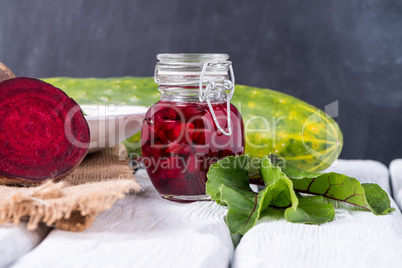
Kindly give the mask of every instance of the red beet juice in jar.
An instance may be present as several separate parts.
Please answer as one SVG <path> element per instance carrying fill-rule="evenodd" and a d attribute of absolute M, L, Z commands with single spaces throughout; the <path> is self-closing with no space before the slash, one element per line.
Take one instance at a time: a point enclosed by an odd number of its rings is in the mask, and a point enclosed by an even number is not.
<path fill-rule="evenodd" d="M 152 106 L 145 115 L 141 131 L 141 148 L 145 167 L 154 186 L 161 196 L 167 199 L 178 201 L 190 201 L 209 200 L 205 193 L 206 175 L 210 165 L 225 157 L 244 154 L 244 146 L 243 123 L 240 113 L 230 102 L 234 89 L 234 79 L 231 65 L 226 54 L 159 54 L 155 74 L 155 80 L 159 85 L 161 100 Z M 228 80 L 230 72 L 232 80 Z"/>

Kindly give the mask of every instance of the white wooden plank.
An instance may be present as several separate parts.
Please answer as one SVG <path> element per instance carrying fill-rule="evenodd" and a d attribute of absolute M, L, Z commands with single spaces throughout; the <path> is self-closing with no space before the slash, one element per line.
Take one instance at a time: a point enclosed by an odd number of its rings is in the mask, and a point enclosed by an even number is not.
<path fill-rule="evenodd" d="M 400 209 L 402 209 L 402 159 L 396 159 L 391 162 L 390 165 L 391 185 L 392 183 L 393 196 Z"/>
<path fill-rule="evenodd" d="M 234 251 L 228 229 L 224 221 L 226 209 L 212 202 L 198 202 L 182 204 L 165 200 L 159 197 L 150 182 L 143 169 L 135 176 L 144 189 L 141 193 L 126 198 L 120 201 L 109 210 L 105 212 L 95 221 L 93 226 L 82 233 L 75 233 L 55 230 L 36 248 L 18 260 L 14 267 L 157 267 L 228 267 Z"/>
<path fill-rule="evenodd" d="M 33 248 L 43 240 L 47 233 L 48 229 L 46 228 L 40 228 L 35 231 L 27 231 L 26 224 L 22 223 L 16 226 L 10 224 L 0 225 L 0 267 L 7 267 L 14 261 Z"/>
<path fill-rule="evenodd" d="M 385 216 L 376 216 L 369 212 L 359 210 L 351 206 L 336 206 L 336 217 L 334 221 L 320 226 L 288 223 L 283 219 L 273 218 L 272 221 L 258 224 L 243 237 L 235 252 L 234 263 L 233 267 L 239 268 L 244 267 L 369 267 L 400 267 L 402 252 L 402 217 L 399 210 Z M 389 192 L 387 168 L 379 162 L 356 160 L 340 160 L 337 166 L 331 167 L 328 171 L 340 172 L 357 178 L 363 182 L 376 182 Z M 392 200 L 392 206 L 396 207 L 396 203 Z"/>

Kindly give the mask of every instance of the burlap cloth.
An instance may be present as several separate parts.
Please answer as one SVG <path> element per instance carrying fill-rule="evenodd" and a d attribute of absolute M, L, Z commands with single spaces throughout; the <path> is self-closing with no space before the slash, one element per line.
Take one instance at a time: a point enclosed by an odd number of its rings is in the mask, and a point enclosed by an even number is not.
<path fill-rule="evenodd" d="M 90 226 L 99 213 L 109 208 L 119 199 L 123 198 L 127 193 L 138 191 L 140 188 L 133 175 L 133 171 L 129 165 L 124 146 L 120 145 L 97 153 L 89 154 L 75 171 L 62 181 L 58 183 L 48 181 L 37 187 L 17 187 L 0 185 L 0 224 L 8 222 L 13 222 L 17 224 L 21 221 L 28 220 L 28 229 L 32 230 L 37 228 L 39 223 L 43 223 L 48 226 L 53 226 L 60 229 L 72 231 L 81 231 Z"/>

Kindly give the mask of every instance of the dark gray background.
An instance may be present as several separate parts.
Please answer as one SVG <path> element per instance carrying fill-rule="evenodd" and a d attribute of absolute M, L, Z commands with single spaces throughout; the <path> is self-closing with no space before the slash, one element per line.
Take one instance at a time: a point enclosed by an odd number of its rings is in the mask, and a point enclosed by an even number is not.
<path fill-rule="evenodd" d="M 39 0 L 0 0 L 0 60 L 7 65 L 19 76 L 41 77 L 60 76 L 92 77 L 137 76 L 151 76 L 156 62 L 155 55 L 162 52 L 224 52 L 229 53 L 234 64 L 237 83 L 270 88 L 290 94 L 306 101 L 322 109 L 332 102 L 339 100 L 339 115 L 337 119 L 344 134 L 344 147 L 341 158 L 365 158 L 379 160 L 388 165 L 389 161 L 402 156 L 401 136 L 402 92 L 402 1 L 388 0 L 272 0 L 224 1 L 146 0 L 142 1 L 104 0 Z"/>

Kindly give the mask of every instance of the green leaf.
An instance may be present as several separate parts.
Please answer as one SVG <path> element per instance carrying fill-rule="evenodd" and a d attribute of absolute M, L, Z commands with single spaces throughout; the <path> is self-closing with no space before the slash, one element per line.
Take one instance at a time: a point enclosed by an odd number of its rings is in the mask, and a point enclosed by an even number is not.
<path fill-rule="evenodd" d="M 381 187 L 376 184 L 370 184 L 362 185 L 357 179 L 341 174 L 333 172 L 327 173 L 317 173 L 305 172 L 301 170 L 277 160 L 281 158 L 275 155 L 269 155 L 275 165 L 279 165 L 281 163 L 283 172 L 292 180 L 294 189 L 295 191 L 317 195 L 321 195 L 332 199 L 344 202 L 370 210 L 376 215 L 385 215 L 389 212 L 395 211 L 390 206 L 390 201 L 388 195 Z"/>
<path fill-rule="evenodd" d="M 296 223 L 321 224 L 332 221 L 335 216 L 335 210 L 332 204 L 325 203 L 324 197 L 320 196 L 307 196 L 309 197 L 299 198 L 299 204 L 296 210 L 290 208 L 286 209 L 284 215 L 287 221 Z"/>
<path fill-rule="evenodd" d="M 270 159 L 266 156 L 261 159 L 260 164 L 260 170 L 261 176 L 266 186 L 266 190 L 269 192 L 264 199 L 264 208 L 271 204 L 278 207 L 285 207 L 292 206 L 293 209 L 296 210 L 298 203 L 298 199 L 294 190 L 293 189 L 293 183 L 279 167 L 273 165 Z"/>
<path fill-rule="evenodd" d="M 364 183 L 360 185 L 362 185 L 365 191 L 367 201 L 369 205 L 372 209 L 373 213 L 377 215 L 385 215 L 389 212 L 391 212 L 395 211 L 395 209 L 390 207 L 390 201 L 388 195 L 378 184 L 368 183 Z"/>
<path fill-rule="evenodd" d="M 269 158 L 265 156 L 260 163 L 260 171 L 266 185 L 266 188 L 258 193 L 253 192 L 249 185 L 248 174 L 247 168 L 250 160 L 247 156 L 237 156 L 235 157 L 228 157 L 211 166 L 207 175 L 206 193 L 214 200 L 218 203 L 229 207 L 226 218 L 226 222 L 232 234 L 244 234 L 254 226 L 262 213 L 271 205 L 282 207 L 292 206 L 292 210 L 296 210 L 298 202 L 297 196 L 293 190 L 292 181 L 283 173 L 279 167 L 273 166 Z"/>
<path fill-rule="evenodd" d="M 265 190 L 257 194 L 258 193 L 253 193 L 251 189 L 249 193 L 241 193 L 233 188 L 222 185 L 220 188 L 221 192 L 222 202 L 226 203 L 229 207 L 228 212 L 225 219 L 231 233 L 232 234 L 239 234 L 243 235 L 255 225 L 258 218 L 259 218 L 260 208 L 261 201 L 264 197 Z"/>
<path fill-rule="evenodd" d="M 250 194 L 250 192 L 254 193 L 251 189 L 249 185 L 248 178 L 248 171 L 246 167 L 249 163 L 249 157 L 244 155 L 233 157 L 234 156 L 227 157 L 221 160 L 216 164 L 211 165 L 207 174 L 208 180 L 206 184 L 206 193 L 214 200 L 219 204 L 221 203 L 222 195 L 222 191 L 221 186 L 224 186 L 235 189 L 241 194 Z"/>
<path fill-rule="evenodd" d="M 259 222 L 273 219 L 284 216 L 289 222 L 315 224 L 320 224 L 334 220 L 335 211 L 332 205 L 326 202 L 325 197 L 345 202 L 370 210 L 377 215 L 384 215 L 394 210 L 390 205 L 388 194 L 376 184 L 360 184 L 358 180 L 338 173 L 317 173 L 305 172 L 286 164 L 277 155 L 266 156 L 262 158 L 259 164 L 259 172 L 265 186 L 265 188 L 257 194 L 249 187 L 249 174 L 250 160 L 248 156 L 243 155 L 235 157 L 231 156 L 220 160 L 217 164 L 211 165 L 207 174 L 206 193 L 219 204 L 228 206 L 228 212 L 225 219 L 232 235 L 243 235 Z M 320 196 L 303 197 L 297 192 L 313 194 Z"/>
<path fill-rule="evenodd" d="M 226 218 L 226 222 L 232 234 L 245 234 L 255 223 L 258 217 L 258 208 L 261 199 L 264 193 L 262 191 L 258 194 L 252 191 L 248 182 L 248 171 L 246 168 L 250 161 L 248 157 L 243 155 L 244 156 L 229 157 L 225 158 L 210 166 L 207 176 L 208 180 L 206 184 L 206 193 L 219 204 L 226 205 L 229 207 Z"/>

